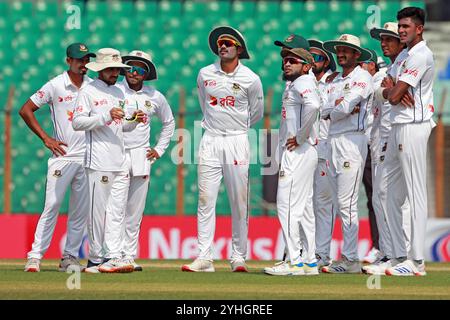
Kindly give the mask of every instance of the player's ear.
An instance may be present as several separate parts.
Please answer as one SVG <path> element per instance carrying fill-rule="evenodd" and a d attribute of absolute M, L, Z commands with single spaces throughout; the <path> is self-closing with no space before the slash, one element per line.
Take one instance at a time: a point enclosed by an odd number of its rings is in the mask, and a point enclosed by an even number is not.
<path fill-rule="evenodd" d="M 237 52 L 239 56 L 244 50 L 242 47 L 237 47 Z"/>

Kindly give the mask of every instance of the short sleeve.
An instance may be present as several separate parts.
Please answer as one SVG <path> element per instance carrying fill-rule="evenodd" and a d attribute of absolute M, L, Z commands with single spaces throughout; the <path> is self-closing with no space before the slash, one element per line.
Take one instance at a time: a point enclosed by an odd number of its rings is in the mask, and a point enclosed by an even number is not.
<path fill-rule="evenodd" d="M 39 108 L 47 104 L 51 104 L 52 103 L 53 91 L 53 87 L 50 81 L 46 83 L 46 84 L 30 97 L 30 100 Z"/>

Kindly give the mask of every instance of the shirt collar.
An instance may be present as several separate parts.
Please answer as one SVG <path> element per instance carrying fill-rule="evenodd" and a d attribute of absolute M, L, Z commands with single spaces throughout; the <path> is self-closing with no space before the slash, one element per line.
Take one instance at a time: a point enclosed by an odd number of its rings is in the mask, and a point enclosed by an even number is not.
<path fill-rule="evenodd" d="M 74 85 L 71 80 L 68 74 L 68 71 L 64 71 L 63 76 L 64 84 L 66 88 L 72 86 L 77 89 L 79 89 L 79 88 Z M 81 86 L 80 89 L 84 87 L 84 86 L 88 84 L 89 80 L 89 77 L 86 75 L 83 76 L 83 81 Z"/>
<path fill-rule="evenodd" d="M 223 71 L 221 67 L 220 60 L 215 62 L 214 64 L 216 71 L 216 72 L 223 73 L 221 74 L 232 76 L 236 74 L 239 70 L 241 66 L 242 65 L 240 61 L 238 61 L 238 64 L 234 71 L 231 73 L 227 73 Z"/>
<path fill-rule="evenodd" d="M 339 76 L 340 79 L 345 79 L 353 76 L 354 74 L 354 73 L 358 72 L 361 68 L 358 64 L 346 77 L 343 77 L 343 72 L 340 73 Z"/>
<path fill-rule="evenodd" d="M 415 45 L 410 49 L 408 50 L 407 48 L 408 55 L 412 55 L 415 52 L 422 49 L 425 45 L 426 47 L 426 40 L 423 40 L 421 41 Z"/>
<path fill-rule="evenodd" d="M 318 82 L 321 83 L 326 84 L 326 80 L 328 77 L 329 76 L 332 74 L 331 70 L 327 70 L 327 71 L 321 78 Z"/>

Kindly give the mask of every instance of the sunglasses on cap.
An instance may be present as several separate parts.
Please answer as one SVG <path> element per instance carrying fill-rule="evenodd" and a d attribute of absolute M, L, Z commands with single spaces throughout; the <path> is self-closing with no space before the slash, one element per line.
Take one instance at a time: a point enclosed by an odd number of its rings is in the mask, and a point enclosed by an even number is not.
<path fill-rule="evenodd" d="M 136 72 L 137 74 L 142 76 L 143 74 L 144 76 L 147 71 L 146 69 L 136 66 L 131 66 L 131 68 L 127 70 L 128 73 L 132 73 Z"/>
<path fill-rule="evenodd" d="M 283 64 L 287 64 L 289 62 L 291 65 L 296 64 L 304 64 L 307 62 L 299 58 L 293 57 L 286 57 L 284 58 L 283 59 Z"/>
<path fill-rule="evenodd" d="M 315 62 L 321 62 L 326 60 L 326 57 L 325 56 L 313 53 L 311 53 L 312 56 Z"/>
<path fill-rule="evenodd" d="M 220 39 L 216 41 L 219 48 L 223 46 L 221 45 L 225 45 L 227 47 L 231 47 L 233 46 L 238 47 L 241 45 L 238 42 L 232 39 Z"/>

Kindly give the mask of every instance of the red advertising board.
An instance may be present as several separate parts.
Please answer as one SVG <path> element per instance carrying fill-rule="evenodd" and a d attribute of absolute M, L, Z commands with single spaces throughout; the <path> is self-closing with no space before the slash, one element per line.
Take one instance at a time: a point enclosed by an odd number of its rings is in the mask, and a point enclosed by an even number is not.
<path fill-rule="evenodd" d="M 145 216 L 142 222 L 139 243 L 139 258 L 150 259 L 190 259 L 195 257 L 197 253 L 197 224 L 195 216 L 180 217 L 170 216 Z M 9 216 L 0 216 L 0 258 L 25 258 L 27 253 L 30 249 L 39 215 L 16 214 Z M 279 222 L 276 217 L 252 217 L 249 222 L 248 259 L 265 260 L 279 259 L 283 256 L 284 245 Z M 214 244 L 215 259 L 229 259 L 231 252 L 231 219 L 227 216 L 217 217 Z M 427 259 L 444 261 L 450 257 L 448 243 L 450 226 L 427 236 Z M 61 215 L 58 219 L 52 242 L 44 258 L 60 258 L 65 241 L 67 216 Z M 360 219 L 360 225 L 358 251 L 361 258 L 370 250 L 371 246 L 369 224 L 367 219 Z M 334 259 L 339 258 L 342 246 L 342 236 L 340 222 L 337 220 L 331 245 L 331 255 Z M 80 251 L 80 257 L 87 257 L 88 243 L 86 236 Z M 431 220 L 430 227 L 433 231 L 435 223 Z M 438 226 L 443 226 L 441 219 Z"/>

